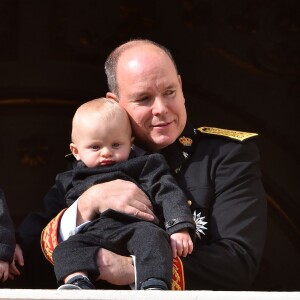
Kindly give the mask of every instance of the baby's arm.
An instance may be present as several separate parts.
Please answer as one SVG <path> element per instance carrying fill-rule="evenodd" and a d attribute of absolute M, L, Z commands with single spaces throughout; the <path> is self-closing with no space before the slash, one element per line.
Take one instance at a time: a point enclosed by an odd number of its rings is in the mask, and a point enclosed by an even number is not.
<path fill-rule="evenodd" d="M 4 261 L 0 260 L 0 278 L 1 282 L 5 282 L 7 280 L 9 272 L 9 263 Z"/>
<path fill-rule="evenodd" d="M 189 233 L 187 229 L 174 233 L 170 236 L 171 246 L 174 259 L 178 256 L 182 256 L 185 257 L 193 251 L 193 243 Z"/>

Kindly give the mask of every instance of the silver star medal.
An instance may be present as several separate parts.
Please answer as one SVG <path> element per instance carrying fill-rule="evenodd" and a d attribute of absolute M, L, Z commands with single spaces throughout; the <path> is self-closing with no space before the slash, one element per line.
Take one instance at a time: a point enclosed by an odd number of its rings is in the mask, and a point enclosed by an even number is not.
<path fill-rule="evenodd" d="M 204 231 L 202 230 L 206 230 L 208 229 L 204 226 L 209 222 L 205 222 L 204 220 L 205 216 L 201 217 L 201 212 L 197 214 L 195 209 L 193 214 L 193 218 L 195 222 L 196 226 L 196 234 L 200 240 L 201 238 L 201 234 L 205 235 Z"/>

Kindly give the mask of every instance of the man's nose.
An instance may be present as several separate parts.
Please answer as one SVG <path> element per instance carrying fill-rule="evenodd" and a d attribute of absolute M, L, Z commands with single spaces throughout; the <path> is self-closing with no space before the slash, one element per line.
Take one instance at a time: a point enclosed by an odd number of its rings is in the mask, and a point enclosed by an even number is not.
<path fill-rule="evenodd" d="M 160 97 L 156 97 L 153 104 L 152 111 L 153 115 L 162 114 L 166 113 L 168 110 L 166 101 L 162 98 Z"/>

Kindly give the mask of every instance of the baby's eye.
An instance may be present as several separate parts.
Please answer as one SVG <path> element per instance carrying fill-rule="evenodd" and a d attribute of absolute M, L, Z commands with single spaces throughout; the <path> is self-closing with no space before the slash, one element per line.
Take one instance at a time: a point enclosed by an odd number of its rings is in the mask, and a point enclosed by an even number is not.
<path fill-rule="evenodd" d="M 114 149 L 118 149 L 120 146 L 120 144 L 119 143 L 116 143 L 112 144 L 112 146 Z"/>
<path fill-rule="evenodd" d="M 93 145 L 90 147 L 94 150 L 98 150 L 99 148 L 99 146 L 97 145 Z"/>

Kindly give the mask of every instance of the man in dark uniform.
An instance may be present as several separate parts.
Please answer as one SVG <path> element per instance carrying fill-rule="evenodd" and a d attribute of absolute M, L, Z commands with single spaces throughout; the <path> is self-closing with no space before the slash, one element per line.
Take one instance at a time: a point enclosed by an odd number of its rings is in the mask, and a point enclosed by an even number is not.
<path fill-rule="evenodd" d="M 191 201 L 191 208 L 194 215 L 198 231 L 193 253 L 183 260 L 186 288 L 193 290 L 248 290 L 257 273 L 263 250 L 266 232 L 266 204 L 259 166 L 259 153 L 253 140 L 254 134 L 210 128 L 195 129 L 187 120 L 181 77 L 178 73 L 175 62 L 167 49 L 150 41 L 139 40 L 125 43 L 113 51 L 106 62 L 105 67 L 110 91 L 106 96 L 119 102 L 129 114 L 133 128 L 136 146 L 148 152 L 159 152 L 164 155 L 176 179 Z M 76 226 L 93 219 L 95 215 L 109 208 L 152 221 L 154 218 L 148 198 L 133 184 L 117 180 L 117 181 L 93 186 L 82 195 L 74 205 L 73 209 L 69 208 L 64 214 L 60 224 L 61 238 L 67 238 L 72 228 L 70 221 Z M 118 285 L 132 284 L 134 269 L 131 258 L 120 256 L 101 248 L 98 253 L 99 279 Z M 60 183 L 51 190 L 58 195 L 65 194 Z"/>

